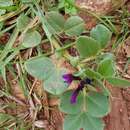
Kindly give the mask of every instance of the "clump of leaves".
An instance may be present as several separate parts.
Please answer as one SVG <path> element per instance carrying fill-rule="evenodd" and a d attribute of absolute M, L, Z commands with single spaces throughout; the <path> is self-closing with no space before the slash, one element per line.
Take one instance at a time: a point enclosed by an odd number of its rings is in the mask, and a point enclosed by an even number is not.
<path fill-rule="evenodd" d="M 80 67 L 80 71 L 76 72 L 73 74 L 67 74 L 65 70 L 56 67 L 50 58 L 44 57 L 36 57 L 29 60 L 25 62 L 25 68 L 28 73 L 35 77 L 44 81 L 44 89 L 50 93 L 55 95 L 59 95 L 61 100 L 59 108 L 63 112 L 67 114 L 64 124 L 64 130 L 69 130 L 67 129 L 76 130 L 80 130 L 81 127 L 85 130 L 104 130 L 104 123 L 101 119 L 110 112 L 110 100 L 109 102 L 110 93 L 106 86 L 105 87 L 104 81 L 108 82 L 116 87 L 130 87 L 130 82 L 126 80 L 119 77 L 116 70 L 115 59 L 114 54 L 103 51 L 108 46 L 111 39 L 112 33 L 109 29 L 102 24 L 99 24 L 91 30 L 89 36 L 83 36 L 81 35 L 84 30 L 84 22 L 80 17 L 76 16 L 72 16 L 66 20 L 61 16 L 57 13 L 51 12 L 46 16 L 48 23 L 48 27 L 49 31 L 52 35 L 57 34 L 64 33 L 70 37 L 75 37 L 76 41 L 75 42 L 75 46 L 78 52 L 79 52 L 79 56 L 75 57 L 78 61 L 76 66 Z M 79 83 L 78 88 L 73 91 L 66 91 L 73 80 Z M 94 65 L 90 66 L 86 63 L 91 60 Z M 69 61 L 71 62 L 72 57 Z"/>

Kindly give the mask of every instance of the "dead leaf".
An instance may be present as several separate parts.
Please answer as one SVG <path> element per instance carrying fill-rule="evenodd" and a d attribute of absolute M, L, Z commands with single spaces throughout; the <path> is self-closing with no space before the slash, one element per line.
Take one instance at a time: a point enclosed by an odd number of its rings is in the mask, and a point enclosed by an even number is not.
<path fill-rule="evenodd" d="M 125 44 L 123 44 L 123 47 L 127 57 L 128 59 L 130 56 L 130 37 L 126 39 L 128 40 L 125 41 Z"/>
<path fill-rule="evenodd" d="M 46 128 L 48 125 L 48 121 L 46 120 L 42 121 L 44 120 L 38 120 L 34 122 L 34 125 L 39 128 Z"/>

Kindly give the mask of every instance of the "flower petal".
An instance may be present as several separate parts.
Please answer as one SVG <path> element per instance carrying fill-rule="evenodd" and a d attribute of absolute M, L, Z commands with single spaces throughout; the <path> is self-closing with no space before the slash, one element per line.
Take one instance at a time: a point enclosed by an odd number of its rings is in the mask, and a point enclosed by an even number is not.
<path fill-rule="evenodd" d="M 65 74 L 62 76 L 65 82 L 69 85 L 71 84 L 73 80 L 81 80 L 81 78 L 80 77 L 76 77 L 74 76 L 70 73 L 71 74 Z"/>
<path fill-rule="evenodd" d="M 80 91 L 81 90 L 76 89 L 72 94 L 70 102 L 72 103 L 70 104 L 75 104 L 77 101 L 77 97 Z"/>
<path fill-rule="evenodd" d="M 64 74 L 63 77 L 64 80 L 69 86 L 71 83 L 74 79 L 72 74 Z"/>
<path fill-rule="evenodd" d="M 70 99 L 71 104 L 75 104 L 77 101 L 77 97 L 79 93 L 84 87 L 85 82 L 83 81 L 81 81 L 77 89 L 72 93 L 71 100 Z"/>

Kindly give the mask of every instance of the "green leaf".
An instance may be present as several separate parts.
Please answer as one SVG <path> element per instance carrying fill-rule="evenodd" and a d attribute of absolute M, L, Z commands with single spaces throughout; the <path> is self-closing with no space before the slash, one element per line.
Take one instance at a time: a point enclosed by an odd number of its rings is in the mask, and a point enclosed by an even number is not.
<path fill-rule="evenodd" d="M 9 6 L 13 5 L 13 1 L 11 0 L 0 0 L 0 6 L 2 7 Z"/>
<path fill-rule="evenodd" d="M 65 4 L 65 0 L 59 0 L 58 7 L 58 9 L 60 9 L 64 8 Z"/>
<path fill-rule="evenodd" d="M 102 117 L 106 115 L 110 112 L 109 103 L 109 98 L 103 94 L 101 93 L 94 92 L 90 92 L 87 96 L 86 100 L 87 102 L 87 110 L 88 114 L 94 117 Z"/>
<path fill-rule="evenodd" d="M 29 17 L 23 14 L 19 16 L 17 20 L 17 27 L 19 31 L 23 31 L 27 26 L 28 25 L 30 20 Z"/>
<path fill-rule="evenodd" d="M 98 71 L 102 76 L 106 77 L 113 76 L 115 75 L 115 65 L 112 59 L 111 58 L 107 58 L 103 60 L 98 64 L 97 72 Z"/>
<path fill-rule="evenodd" d="M 36 78 L 40 79 L 41 80 L 45 80 L 49 78 L 55 71 L 55 66 L 52 62 L 50 58 L 44 57 L 37 57 L 39 56 L 32 58 L 26 61 L 25 64 L 25 68 L 28 73 Z"/>
<path fill-rule="evenodd" d="M 65 14 L 69 14 L 70 16 L 70 14 L 74 15 L 77 14 L 77 10 L 76 7 L 72 6 L 75 4 L 75 0 L 68 0 L 70 1 L 66 0 L 59 0 L 58 4 L 59 2 L 58 7 L 58 9 L 62 9 L 63 10 L 64 9 L 65 10 Z"/>
<path fill-rule="evenodd" d="M 71 6 L 66 6 L 65 9 L 65 13 L 68 14 L 76 15 L 77 13 L 77 9 L 76 8 L 72 6 L 70 7 Z"/>
<path fill-rule="evenodd" d="M 11 0 L 0 0 L 0 8 L 1 6 L 0 11 L 0 16 L 6 13 L 6 8 L 13 5 L 13 1 Z"/>
<path fill-rule="evenodd" d="M 107 52 L 103 54 L 99 57 L 102 59 L 110 59 L 114 61 L 115 59 L 114 55 L 111 53 Z"/>
<path fill-rule="evenodd" d="M 100 46 L 98 42 L 91 38 L 86 36 L 81 36 L 77 39 L 76 44 L 76 46 L 79 52 L 81 57 L 86 58 L 94 56 L 99 52 L 100 48 Z"/>
<path fill-rule="evenodd" d="M 86 76 L 88 76 L 88 77 L 93 79 L 94 78 L 101 79 L 103 77 L 100 75 L 101 74 L 89 68 L 85 69 L 85 71 Z"/>
<path fill-rule="evenodd" d="M 77 36 L 81 34 L 84 30 L 85 26 L 84 28 L 84 22 L 80 17 L 76 16 L 71 16 L 73 17 L 68 18 L 66 22 L 65 23 L 64 28 L 64 32 L 69 36 Z"/>
<path fill-rule="evenodd" d="M 0 16 L 6 13 L 6 10 L 0 9 Z"/>
<path fill-rule="evenodd" d="M 40 33 L 39 32 L 34 30 L 35 31 L 28 32 L 26 33 L 23 39 L 22 44 L 23 46 L 27 48 L 32 47 L 34 47 L 40 44 L 41 42 L 41 38 L 42 40 Z"/>
<path fill-rule="evenodd" d="M 99 87 L 104 95 L 107 96 L 111 95 L 110 91 L 108 89 L 103 83 L 100 79 L 96 78 L 94 78 L 94 82 L 93 82 L 96 87 Z"/>
<path fill-rule="evenodd" d="M 10 120 L 14 119 L 14 117 L 10 115 L 2 113 L 0 113 L 0 124 L 3 124 L 1 123 L 8 121 L 6 120 Z"/>
<path fill-rule="evenodd" d="M 55 71 L 48 79 L 44 81 L 44 89 L 48 92 L 55 95 L 59 95 L 64 92 L 65 92 L 65 91 L 68 87 L 68 86 L 64 81 L 62 77 L 65 73 L 65 72 L 66 71 L 62 70 L 55 69 Z"/>
<path fill-rule="evenodd" d="M 82 112 L 87 113 L 91 116 L 96 117 L 102 117 L 108 113 L 109 111 L 109 100 L 107 96 L 106 96 L 101 93 L 94 92 L 90 92 L 86 95 L 88 96 L 83 96 L 82 93 L 79 94 L 77 98 L 77 102 L 75 104 L 71 104 L 70 101 L 72 93 L 72 91 L 71 91 L 69 92 L 64 93 L 61 97 L 60 108 L 60 110 L 68 114 L 75 114 L 84 113 Z"/>
<path fill-rule="evenodd" d="M 67 91 L 69 92 L 66 92 L 62 95 L 60 99 L 61 99 L 59 108 L 60 108 L 61 111 L 68 114 L 77 114 L 81 112 L 82 106 L 82 104 L 81 106 L 83 99 L 83 97 L 80 93 L 79 96 L 77 98 L 77 102 L 76 103 L 72 105 L 70 101 L 71 95 L 72 95 L 72 91 Z"/>
<path fill-rule="evenodd" d="M 106 27 L 104 25 L 100 24 L 96 26 L 96 27 L 91 30 L 90 35 L 92 37 L 100 43 L 102 48 L 106 47 L 106 46 L 110 40 L 112 35 L 111 31 Z"/>
<path fill-rule="evenodd" d="M 32 3 L 32 0 L 22 0 L 20 1 L 24 4 Z"/>
<path fill-rule="evenodd" d="M 49 11 L 46 15 L 46 17 L 48 24 L 48 28 L 52 34 L 61 33 L 63 31 L 65 20 L 63 16 L 57 12 L 53 11 L 52 11 L 50 13 Z"/>
<path fill-rule="evenodd" d="M 66 116 L 64 123 L 63 130 L 81 130 L 79 129 L 83 128 L 83 130 L 103 130 L 104 128 L 104 124 L 102 120 L 98 118 L 95 118 L 90 116 L 85 113 L 80 113 L 77 115 L 70 115 Z"/>
<path fill-rule="evenodd" d="M 124 79 L 113 77 L 109 77 L 105 79 L 108 81 L 108 82 L 116 87 L 118 87 L 125 88 L 130 87 L 130 81 Z"/>

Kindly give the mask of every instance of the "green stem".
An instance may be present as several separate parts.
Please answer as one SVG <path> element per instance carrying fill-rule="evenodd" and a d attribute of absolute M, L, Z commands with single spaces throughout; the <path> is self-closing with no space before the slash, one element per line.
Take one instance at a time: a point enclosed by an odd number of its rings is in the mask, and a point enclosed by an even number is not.
<path fill-rule="evenodd" d="M 59 49 L 56 50 L 58 51 L 62 51 L 75 45 L 75 42 L 68 44 L 64 46 Z"/>
<path fill-rule="evenodd" d="M 85 112 L 87 112 L 86 107 L 86 99 L 87 95 L 86 88 L 84 88 L 83 91 L 83 103 L 84 101 L 83 106 L 83 112 L 87 113 Z"/>
<path fill-rule="evenodd" d="M 17 15 L 26 9 L 28 6 L 23 6 L 17 10 L 13 12 L 8 13 L 4 15 L 0 16 L 0 22 L 4 21 L 13 17 Z"/>
<path fill-rule="evenodd" d="M 7 55 L 9 51 L 12 47 L 17 37 L 19 32 L 18 31 L 16 28 L 13 33 L 5 47 L 0 56 L 0 62 L 2 62 L 2 61 Z"/>
<path fill-rule="evenodd" d="M 10 26 L 0 32 L 0 36 L 4 34 L 6 32 L 7 32 L 16 26 L 16 24 L 14 24 Z"/>

